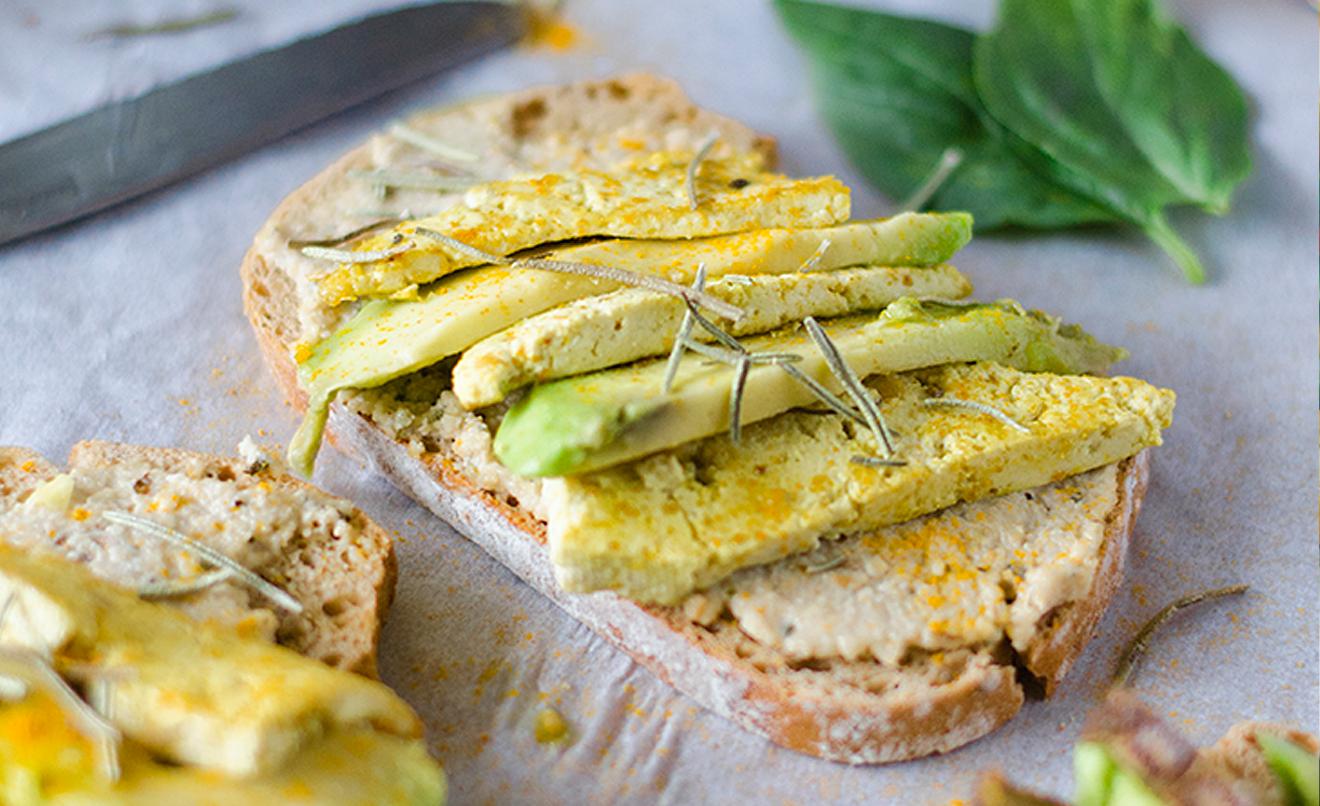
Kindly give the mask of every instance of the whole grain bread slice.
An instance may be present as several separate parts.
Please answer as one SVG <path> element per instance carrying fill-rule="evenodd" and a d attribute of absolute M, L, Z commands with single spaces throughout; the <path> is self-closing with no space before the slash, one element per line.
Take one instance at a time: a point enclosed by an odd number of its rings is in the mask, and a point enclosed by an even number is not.
<path fill-rule="evenodd" d="M 301 614 L 278 612 L 277 641 L 303 654 L 336 667 L 375 677 L 378 634 L 392 598 L 397 572 L 391 538 L 358 509 L 345 507 L 347 514 L 342 516 L 351 528 L 341 535 L 330 529 L 327 540 L 294 540 L 288 552 L 262 571 L 281 580 L 285 589 L 304 606 Z M 245 460 L 182 450 L 86 440 L 72 447 L 67 465 L 69 470 L 123 467 L 155 469 L 167 473 L 184 473 L 232 484 L 235 490 L 262 484 L 293 491 L 315 502 L 340 502 L 331 495 L 288 474 L 253 467 Z M 0 511 L 18 507 L 37 486 L 62 470 L 32 450 L 0 446 Z M 147 495 L 134 486 L 134 495 Z"/>
<path fill-rule="evenodd" d="M 338 402 L 332 408 L 328 432 L 335 445 L 359 456 L 558 605 L 700 704 L 785 747 L 826 758 L 853 763 L 883 763 L 948 751 L 993 731 L 1019 711 L 1027 695 L 1022 672 L 1039 680 L 1050 694 L 1089 640 L 1121 580 L 1129 536 L 1146 487 L 1147 459 L 1142 453 L 1120 464 L 1112 506 L 1099 516 L 1104 532 L 1099 562 L 1086 595 L 1045 613 L 1027 650 L 1017 654 L 1003 642 L 889 667 L 869 660 L 829 659 L 803 663 L 750 639 L 728 618 L 703 627 L 678 609 L 643 605 L 608 593 L 569 595 L 557 586 L 545 546 L 545 526 L 525 504 L 478 481 L 443 444 L 423 446 L 395 438 L 369 416 Z M 714 126 L 749 147 L 768 148 L 768 140 L 696 107 L 670 81 L 643 75 L 519 92 L 419 117 L 430 133 L 443 132 L 470 143 L 476 126 L 494 153 L 524 155 L 521 170 L 545 169 L 565 159 L 590 161 L 590 143 L 615 142 L 627 131 L 646 147 L 692 147 Z M 325 170 L 284 201 L 261 232 L 242 265 L 245 308 L 268 364 L 294 408 L 305 409 L 306 399 L 299 386 L 291 349 L 301 334 L 295 279 L 301 271 L 282 242 L 313 219 L 316 206 L 331 203 L 348 167 L 369 159 L 370 143 Z M 527 110 L 536 110 L 535 122 L 554 121 L 554 126 L 527 125 Z"/>

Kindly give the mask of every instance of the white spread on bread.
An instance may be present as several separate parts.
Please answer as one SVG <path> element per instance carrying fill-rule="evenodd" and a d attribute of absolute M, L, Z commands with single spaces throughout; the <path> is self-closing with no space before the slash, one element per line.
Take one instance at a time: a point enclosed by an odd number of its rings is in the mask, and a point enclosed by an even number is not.
<path fill-rule="evenodd" d="M 827 543 L 809 554 L 740 572 L 699 597 L 690 597 L 683 609 L 700 622 L 711 623 L 725 603 L 741 629 L 754 639 L 795 659 L 840 657 L 849 660 L 870 657 L 891 665 L 901 662 L 913 649 L 931 652 L 993 644 L 1006 635 L 1018 650 L 1026 650 L 1046 614 L 1060 605 L 1086 597 L 1097 566 L 1104 533 L 1104 516 L 1115 504 L 1118 494 L 1116 465 L 1109 466 L 1026 492 L 965 504 L 905 523 Z"/>
<path fill-rule="evenodd" d="M 72 491 L 55 506 L 32 504 L 31 498 L 43 499 L 44 484 L 22 500 L 0 500 L 0 541 L 27 548 L 48 548 L 87 565 L 96 575 L 135 589 L 152 582 L 188 580 L 204 572 L 203 565 L 187 553 L 102 518 L 103 512 L 118 511 L 137 515 L 197 539 L 278 584 L 278 569 L 288 563 L 295 547 L 338 539 L 350 543 L 357 537 L 350 504 L 325 495 L 196 462 L 171 472 L 143 463 L 126 462 L 107 467 L 76 467 L 54 479 L 72 480 Z M 248 633 L 274 639 L 279 620 L 268 604 L 243 587 L 227 581 L 172 602 L 194 618 L 239 625 Z"/>

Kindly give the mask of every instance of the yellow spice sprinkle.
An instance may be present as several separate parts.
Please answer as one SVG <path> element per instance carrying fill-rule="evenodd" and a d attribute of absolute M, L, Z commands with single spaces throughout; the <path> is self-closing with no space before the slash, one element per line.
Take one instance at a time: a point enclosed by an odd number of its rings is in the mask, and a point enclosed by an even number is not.
<path fill-rule="evenodd" d="M 547 707 L 538 713 L 535 722 L 534 730 L 536 741 L 540 744 L 549 744 L 563 741 L 568 735 L 569 729 L 568 725 L 561 715 L 553 709 Z"/>

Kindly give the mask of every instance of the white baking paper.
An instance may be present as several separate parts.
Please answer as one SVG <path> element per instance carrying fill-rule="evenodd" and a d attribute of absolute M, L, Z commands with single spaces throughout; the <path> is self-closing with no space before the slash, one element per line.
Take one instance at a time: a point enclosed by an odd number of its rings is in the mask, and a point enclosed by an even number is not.
<path fill-rule="evenodd" d="M 1061 794 L 1070 790 L 1070 746 L 1087 711 L 1098 701 L 1124 638 L 1166 601 L 1190 591 L 1244 580 L 1253 592 L 1181 617 L 1157 637 L 1135 687 L 1197 741 L 1208 742 L 1239 718 L 1277 719 L 1317 728 L 1317 31 L 1315 14 L 1301 1 L 1182 0 L 1174 8 L 1204 46 L 1229 67 L 1253 99 L 1256 169 L 1227 216 L 1175 215 L 1176 225 L 1205 258 L 1212 280 L 1193 289 L 1143 237 L 1121 230 L 979 237 L 957 260 L 985 297 L 1008 296 L 1058 313 L 1133 352 L 1122 370 L 1178 391 L 1177 421 L 1154 456 L 1151 487 L 1132 546 L 1127 582 L 1094 641 L 1053 700 L 1029 703 L 1018 718 L 995 734 L 944 757 L 879 768 L 849 768 L 784 751 L 703 711 L 555 608 L 426 512 L 331 449 L 323 452 L 317 482 L 354 500 L 398 538 L 398 599 L 382 639 L 382 674 L 423 714 L 432 748 L 450 772 L 454 803 L 940 803 L 969 796 L 977 771 L 997 766 L 1019 781 Z M 568 0 L 565 13 L 581 39 L 569 50 L 518 47 L 380 99 L 182 184 L 0 251 L 0 442 L 29 445 L 59 459 L 77 439 L 93 437 L 229 452 L 246 433 L 272 444 L 288 440 L 296 420 L 271 383 L 241 310 L 238 265 L 251 236 L 282 197 L 376 128 L 408 110 L 486 93 L 641 68 L 671 74 L 701 102 L 776 136 L 789 173 L 836 173 L 854 186 L 859 217 L 890 209 L 847 165 L 813 110 L 802 58 L 761 2 Z M 208 11 L 211 0 L 94 2 L 13 0 L 0 5 L 0 139 L 27 132 L 110 100 L 390 5 L 382 2 L 243 2 L 239 19 L 215 28 L 138 40 L 84 40 L 84 34 L 113 23 Z M 993 5 L 889 0 L 875 5 L 985 24 Z M 537 745 L 532 720 L 551 705 L 572 725 L 566 747 Z"/>

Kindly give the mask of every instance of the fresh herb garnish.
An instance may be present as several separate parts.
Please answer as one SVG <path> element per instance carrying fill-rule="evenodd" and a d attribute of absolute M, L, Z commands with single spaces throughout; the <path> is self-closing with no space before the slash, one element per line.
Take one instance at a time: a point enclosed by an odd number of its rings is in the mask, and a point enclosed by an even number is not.
<path fill-rule="evenodd" d="M 916 211 L 924 208 L 939 189 L 962 162 L 964 157 L 962 151 L 954 146 L 945 149 L 934 169 L 926 180 L 905 200 L 899 205 L 900 209 L 905 212 Z"/>
<path fill-rule="evenodd" d="M 854 464 L 870 467 L 903 467 L 908 465 L 908 462 L 903 460 L 885 459 L 862 455 L 854 455 L 850 457 L 850 462 Z"/>
<path fill-rule="evenodd" d="M 124 23 L 107 27 L 88 34 L 86 39 L 111 38 L 126 38 L 159 34 L 180 33 L 221 24 L 231 21 L 239 16 L 239 10 L 232 8 L 220 8 L 200 15 L 165 19 L 157 23 L 143 24 Z"/>
<path fill-rule="evenodd" d="M 399 239 L 393 244 L 383 249 L 364 251 L 349 250 L 318 246 L 306 246 L 299 249 L 302 254 L 312 258 L 333 261 L 339 263 L 365 263 L 381 261 L 397 256 L 416 247 L 412 241 L 403 241 Z"/>
<path fill-rule="evenodd" d="M 672 389 L 673 382 L 677 373 L 687 338 L 690 334 L 694 321 L 691 309 L 686 308 L 668 360 L 662 386 L 662 394 L 668 395 Z M 705 263 L 700 263 L 697 268 L 692 288 L 699 292 L 704 290 L 706 278 L 706 268 Z"/>
<path fill-rule="evenodd" d="M 736 321 L 745 314 L 744 310 L 702 291 L 698 291 L 655 275 L 638 273 L 610 266 L 541 258 L 524 258 L 512 259 L 484 251 L 445 234 L 423 227 L 417 227 L 416 234 L 434 240 L 471 257 L 488 263 L 516 268 L 530 268 L 548 271 L 594 277 L 670 295 L 696 303 L 716 314 Z"/>
<path fill-rule="evenodd" d="M 1202 52 L 1156 0 L 1003 0 L 995 29 L 983 35 L 938 23 L 801 0 L 776 0 L 782 18 L 812 58 L 812 74 L 824 115 L 857 168 L 883 191 L 896 198 L 913 195 L 947 148 L 964 155 L 925 202 L 935 208 L 968 210 L 982 229 L 1013 225 L 1044 229 L 1123 220 L 1140 228 L 1174 259 L 1190 281 L 1201 282 L 1205 274 L 1198 258 L 1168 224 L 1166 209 L 1190 203 L 1219 214 L 1227 210 L 1232 191 L 1251 171 L 1246 100 L 1232 78 Z"/>
<path fill-rule="evenodd" d="M 373 221 L 342 235 L 318 239 L 291 239 L 286 244 L 292 249 L 303 249 L 307 247 L 337 247 L 354 240 L 364 235 L 387 226 L 392 226 L 401 222 L 406 217 L 387 217 Z"/>
<path fill-rule="evenodd" d="M 477 155 L 444 142 L 402 123 L 396 123 L 389 130 L 392 135 L 405 142 L 445 159 L 461 162 L 475 162 L 479 159 Z"/>
<path fill-rule="evenodd" d="M 831 371 L 865 418 L 877 441 L 884 448 L 887 457 L 893 457 L 894 450 L 891 437 L 878 406 L 867 392 L 860 379 L 843 358 L 827 334 L 814 318 L 809 316 L 803 320 L 804 326 L 821 353 Z"/>
<path fill-rule="evenodd" d="M 448 193 L 462 191 L 480 183 L 478 179 L 466 176 L 448 176 L 425 172 L 379 169 L 381 170 L 354 170 L 346 172 L 348 177 L 368 182 L 377 188 L 390 189 L 398 188 L 403 189 L 430 190 Z"/>
<path fill-rule="evenodd" d="M 198 593 L 230 579 L 235 575 L 227 569 L 222 568 L 197 575 L 190 579 L 178 581 L 172 581 L 166 580 L 145 584 L 139 587 L 136 592 L 140 598 L 149 600 L 173 598 Z"/>
<path fill-rule="evenodd" d="M 829 238 L 823 238 L 818 246 L 802 265 L 798 269 L 798 273 L 807 273 L 817 271 L 825 255 L 828 251 L 832 244 Z"/>
<path fill-rule="evenodd" d="M 928 398 L 922 401 L 925 407 L 943 407 L 964 409 L 988 416 L 1022 433 L 1030 433 L 1030 429 L 1003 411 L 993 406 L 979 402 L 945 396 L 937 398 Z"/>
<path fill-rule="evenodd" d="M 179 532 L 144 518 L 118 511 L 103 512 L 103 517 L 110 522 L 122 525 L 196 555 L 211 565 L 230 572 L 235 580 L 246 584 L 286 611 L 296 614 L 303 611 L 301 603 L 287 592 L 220 552 Z"/>
<path fill-rule="evenodd" d="M 685 186 L 690 208 L 694 210 L 698 209 L 699 203 L 695 184 L 697 173 L 702 163 L 719 138 L 718 133 L 713 132 L 703 141 L 686 168 L 685 181 Z"/>
<path fill-rule="evenodd" d="M 1248 590 L 1247 584 L 1239 584 L 1228 587 L 1203 591 L 1185 596 L 1164 607 L 1141 628 L 1124 650 L 1116 667 L 1112 680 L 1112 685 L 1119 686 L 1126 684 L 1139 661 L 1147 649 L 1152 635 L 1161 627 L 1181 611 L 1197 604 L 1243 593 Z"/>

